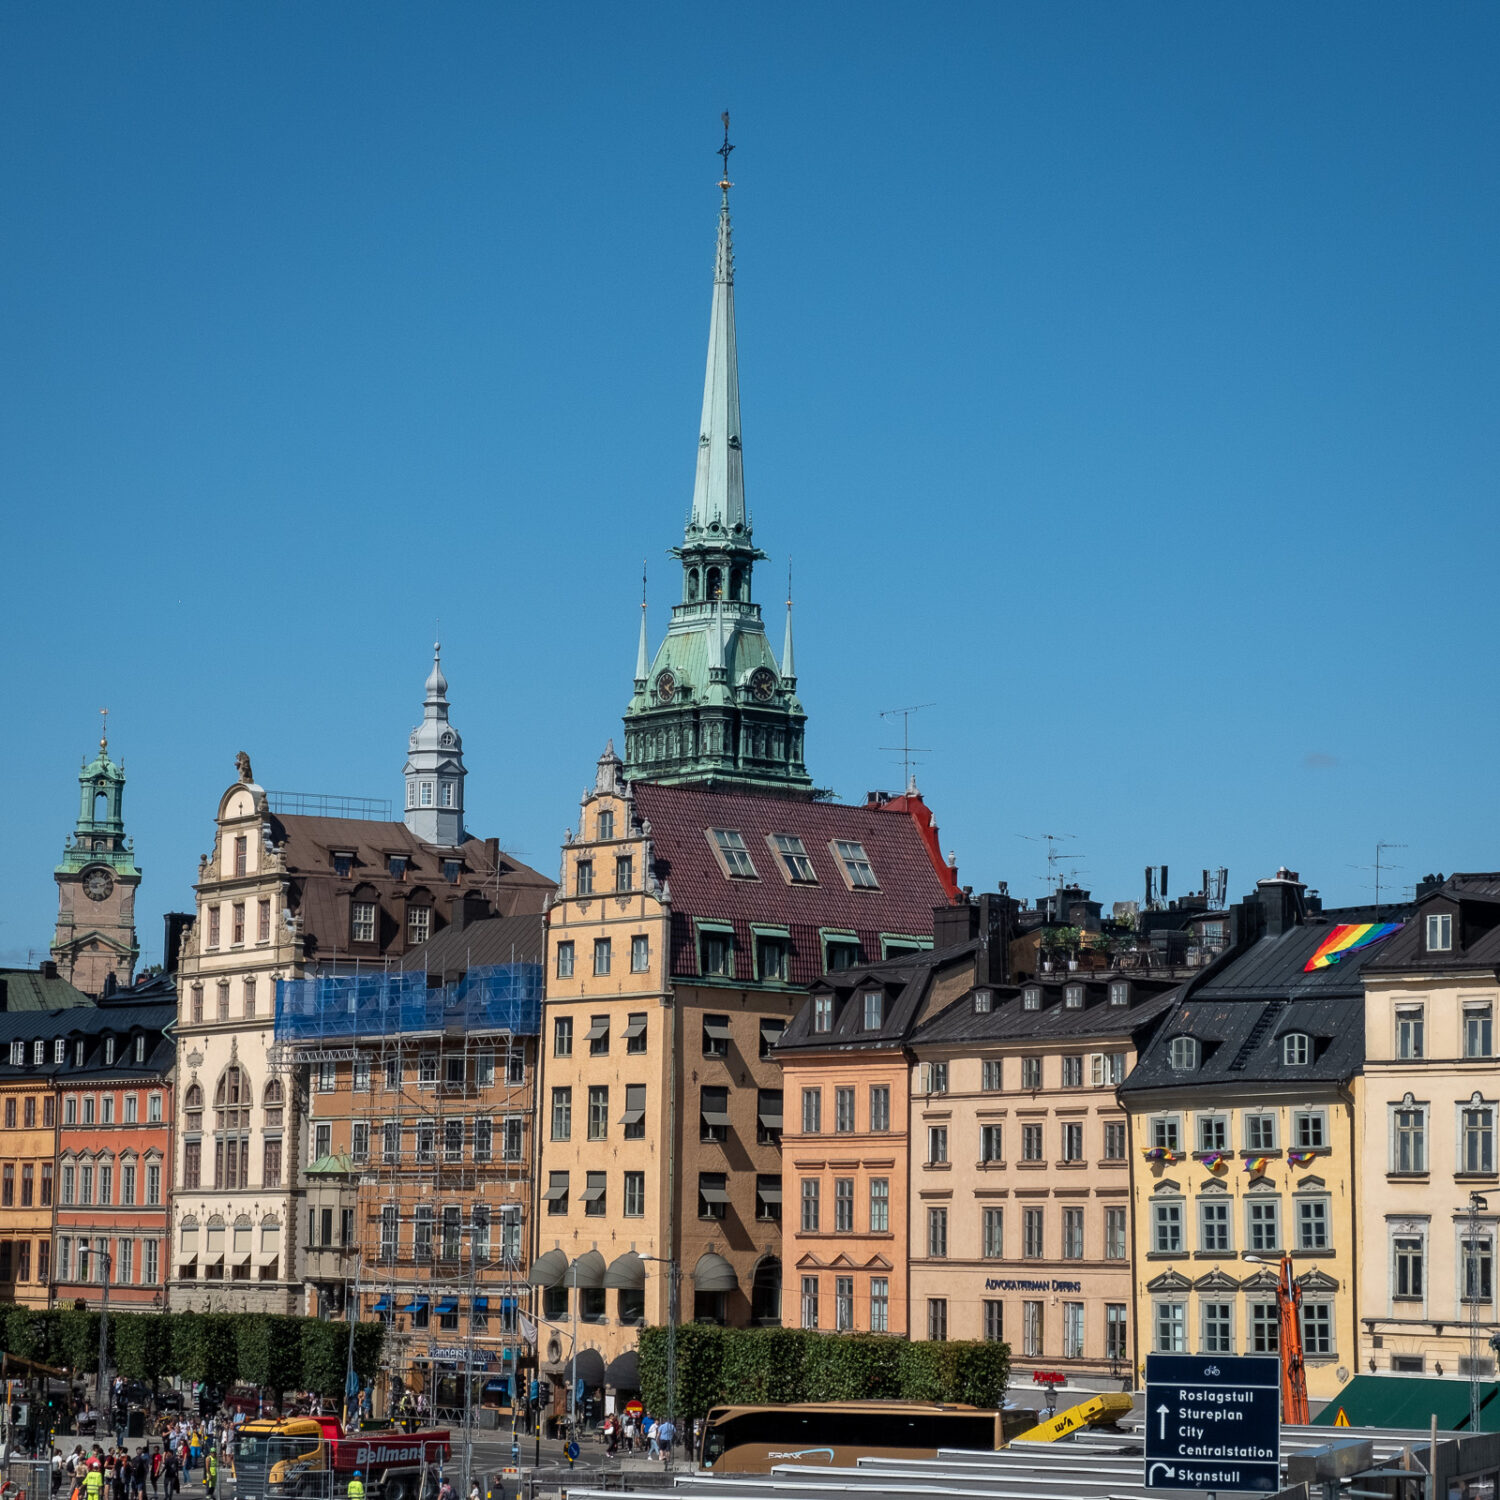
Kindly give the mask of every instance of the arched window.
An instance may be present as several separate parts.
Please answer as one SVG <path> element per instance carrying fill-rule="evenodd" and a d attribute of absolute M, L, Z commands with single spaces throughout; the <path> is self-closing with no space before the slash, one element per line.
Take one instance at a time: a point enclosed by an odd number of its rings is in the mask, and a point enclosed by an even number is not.
<path fill-rule="evenodd" d="M 1282 1039 L 1282 1054 L 1284 1064 L 1290 1066 L 1306 1065 L 1311 1060 L 1312 1052 L 1311 1038 L 1305 1033 L 1293 1032 L 1285 1035 Z"/>
<path fill-rule="evenodd" d="M 781 1296 L 782 1276 L 780 1260 L 773 1256 L 766 1256 L 755 1267 L 751 1295 L 751 1318 L 754 1323 L 779 1324 L 781 1313 Z"/>
<path fill-rule="evenodd" d="M 722 598 L 722 579 L 721 570 L 716 567 L 708 569 L 707 578 L 707 597 L 711 600 Z"/>
<path fill-rule="evenodd" d="M 201 1111 L 204 1106 L 204 1095 L 202 1087 L 196 1083 L 192 1083 L 184 1095 L 184 1111 Z"/>
<path fill-rule="evenodd" d="M 730 580 L 730 597 L 738 602 L 742 597 L 743 579 L 742 571 L 736 568 L 731 571 Z"/>
<path fill-rule="evenodd" d="M 689 570 L 687 580 L 687 594 L 688 602 L 696 602 L 699 596 L 699 571 L 695 568 Z"/>
<path fill-rule="evenodd" d="M 249 1102 L 249 1092 L 244 1071 L 237 1065 L 230 1065 L 222 1074 L 216 1087 L 215 1100 L 216 1111 L 239 1106 Z"/>
<path fill-rule="evenodd" d="M 1198 1068 L 1201 1056 L 1200 1043 L 1195 1037 L 1179 1036 L 1171 1039 L 1169 1046 L 1169 1066 L 1175 1071 L 1193 1071 Z"/>
<path fill-rule="evenodd" d="M 264 1092 L 263 1102 L 266 1107 L 279 1106 L 284 1103 L 284 1091 L 282 1083 L 276 1079 L 272 1079 L 268 1083 Z"/>
<path fill-rule="evenodd" d="M 248 1183 L 249 1135 L 251 1092 L 245 1072 L 236 1064 L 231 1064 L 221 1076 L 215 1089 L 215 1186 L 222 1188 L 245 1188 Z"/>
<path fill-rule="evenodd" d="M 96 822 L 108 821 L 108 798 L 105 791 L 100 790 L 95 793 L 93 801 L 93 817 Z"/>

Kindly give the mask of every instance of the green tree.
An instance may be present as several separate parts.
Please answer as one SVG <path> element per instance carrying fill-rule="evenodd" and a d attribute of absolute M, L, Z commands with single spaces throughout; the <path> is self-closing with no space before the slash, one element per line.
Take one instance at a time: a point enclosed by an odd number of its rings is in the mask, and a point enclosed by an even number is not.
<path fill-rule="evenodd" d="M 63 1363 L 77 1373 L 97 1374 L 99 1351 L 99 1313 L 69 1307 L 59 1313 L 59 1340 Z"/>
<path fill-rule="evenodd" d="M 127 1378 L 149 1382 L 154 1388 L 160 1379 L 173 1373 L 174 1365 L 172 1350 L 172 1322 L 166 1314 L 141 1313 L 137 1314 L 111 1314 L 112 1344 L 119 1373 Z"/>
<path fill-rule="evenodd" d="M 238 1345 L 236 1327 L 237 1314 L 187 1312 L 172 1317 L 172 1358 L 178 1373 L 190 1379 L 205 1381 L 211 1386 L 227 1390 L 238 1379 Z"/>
<path fill-rule="evenodd" d="M 735 1332 L 708 1325 L 687 1324 L 678 1326 L 676 1333 L 677 1380 L 675 1417 L 682 1423 L 703 1415 L 713 1405 L 725 1400 L 723 1375 L 728 1335 Z M 637 1337 L 642 1401 L 652 1412 L 665 1412 L 667 1407 L 666 1352 L 668 1331 L 663 1327 L 643 1328 Z"/>
<path fill-rule="evenodd" d="M 383 1321 L 357 1323 L 354 1332 L 354 1365 L 356 1374 L 361 1380 L 370 1381 L 378 1373 L 386 1330 L 386 1326 Z"/>
<path fill-rule="evenodd" d="M 778 1328 L 727 1331 L 724 1345 L 722 1385 L 734 1401 L 749 1403 L 784 1403 L 804 1400 L 808 1337 L 802 1330 Z"/>
<path fill-rule="evenodd" d="M 58 1367 L 65 1365 L 61 1341 L 60 1310 L 45 1310 L 16 1307 L 6 1311 L 4 1322 L 4 1346 L 6 1350 L 27 1359 Z"/>
<path fill-rule="evenodd" d="M 905 1342 L 882 1334 L 842 1334 L 822 1333 L 809 1336 L 804 1373 L 805 1389 L 810 1393 L 807 1399 L 823 1401 L 849 1401 L 894 1397 L 900 1393 L 900 1355 Z"/>
<path fill-rule="evenodd" d="M 302 1319 L 281 1315 L 244 1313 L 235 1316 L 236 1349 L 239 1379 L 277 1394 L 302 1385 Z"/>
<path fill-rule="evenodd" d="M 324 1396 L 338 1396 L 343 1392 L 346 1378 L 348 1329 L 346 1324 L 321 1321 L 315 1318 L 297 1319 L 301 1324 L 301 1385 Z"/>

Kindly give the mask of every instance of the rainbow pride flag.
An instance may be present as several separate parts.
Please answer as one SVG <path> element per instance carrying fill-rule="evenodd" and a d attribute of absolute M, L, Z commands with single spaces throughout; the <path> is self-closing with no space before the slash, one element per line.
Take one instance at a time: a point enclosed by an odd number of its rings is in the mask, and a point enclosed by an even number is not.
<path fill-rule="evenodd" d="M 1263 1175 L 1271 1160 L 1268 1156 L 1262 1155 L 1246 1160 L 1244 1170 L 1252 1175 Z"/>
<path fill-rule="evenodd" d="M 1335 965 L 1349 953 L 1365 948 L 1390 936 L 1405 925 L 1399 922 L 1384 923 L 1342 924 L 1333 927 L 1304 967 L 1304 972 L 1311 972 Z"/>
<path fill-rule="evenodd" d="M 1288 1152 L 1288 1161 L 1295 1166 L 1303 1166 L 1314 1160 L 1316 1153 L 1312 1151 L 1298 1151 L 1294 1150 Z"/>

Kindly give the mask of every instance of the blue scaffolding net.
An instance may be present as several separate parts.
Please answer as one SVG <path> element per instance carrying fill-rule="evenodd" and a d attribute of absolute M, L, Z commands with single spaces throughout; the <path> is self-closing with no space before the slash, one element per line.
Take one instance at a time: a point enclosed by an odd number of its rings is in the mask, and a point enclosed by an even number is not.
<path fill-rule="evenodd" d="M 542 965 L 534 963 L 515 963 L 471 968 L 461 981 L 430 989 L 424 972 L 383 972 L 277 981 L 275 1039 L 287 1043 L 337 1042 L 424 1032 L 462 1031 L 538 1035 L 542 1000 Z"/>

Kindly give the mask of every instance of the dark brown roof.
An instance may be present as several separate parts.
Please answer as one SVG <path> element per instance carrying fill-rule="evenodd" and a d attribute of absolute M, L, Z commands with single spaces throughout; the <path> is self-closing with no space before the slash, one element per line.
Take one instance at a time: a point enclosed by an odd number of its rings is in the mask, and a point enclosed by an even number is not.
<path fill-rule="evenodd" d="M 399 965 L 405 971 L 425 971 L 451 983 L 470 969 L 517 962 L 543 963 L 545 958 L 545 922 L 540 912 L 472 920 L 461 927 L 450 926 L 426 943 L 405 953 Z"/>
<path fill-rule="evenodd" d="M 635 808 L 650 824 L 657 879 L 669 882 L 673 913 L 672 973 L 687 977 L 698 973 L 694 918 L 732 922 L 739 950 L 752 952 L 750 924 L 780 925 L 791 929 L 791 982 L 810 985 L 825 968 L 819 929 L 855 932 L 867 959 L 881 957 L 880 934 L 926 936 L 933 932 L 933 907 L 948 904 L 947 891 L 915 817 L 906 807 L 857 806 L 641 783 L 634 787 Z M 733 829 L 742 834 L 758 874 L 756 879 L 732 879 L 724 874 L 706 836 L 709 829 Z M 774 834 L 801 836 L 818 881 L 804 886 L 787 882 L 767 841 Z M 862 843 L 880 886 L 878 890 L 850 890 L 829 844 L 836 839 Z"/>

